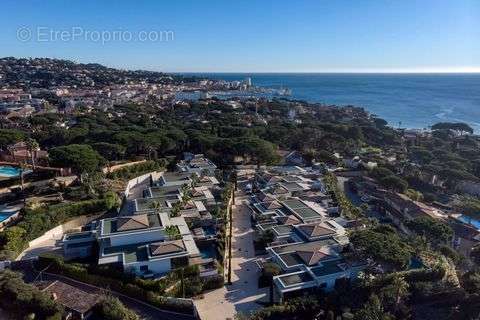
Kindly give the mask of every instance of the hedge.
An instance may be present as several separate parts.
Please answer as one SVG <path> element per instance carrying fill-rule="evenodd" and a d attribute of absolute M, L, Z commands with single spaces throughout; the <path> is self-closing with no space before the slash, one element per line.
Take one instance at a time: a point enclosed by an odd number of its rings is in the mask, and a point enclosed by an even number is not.
<path fill-rule="evenodd" d="M 147 161 L 145 162 L 125 167 L 113 172 L 107 174 L 107 178 L 111 179 L 115 179 L 128 180 L 147 173 L 149 172 L 162 170 L 166 166 L 164 161 L 159 162 L 153 161 Z"/>
<path fill-rule="evenodd" d="M 73 279 L 100 287 L 107 288 L 135 299 L 144 301 L 161 309 L 187 314 L 193 314 L 194 310 L 193 302 L 190 300 L 183 300 L 162 296 L 155 292 L 141 287 L 136 283 L 129 283 L 124 280 L 119 280 L 89 273 L 87 269 L 81 265 L 65 263 L 61 257 L 50 255 L 41 255 L 37 263 L 39 268 L 44 268 L 48 267 L 47 272 L 50 272 L 66 276 Z"/>
<path fill-rule="evenodd" d="M 96 213 L 107 210 L 108 203 L 109 199 L 96 199 L 94 200 L 89 200 L 72 203 L 55 205 L 33 209 L 25 209 L 23 213 L 23 219 L 15 227 L 9 228 L 0 233 L 0 258 L 12 260 L 16 258 L 22 251 L 28 247 L 28 242 L 41 236 L 46 232 L 51 229 L 66 222 L 71 219 L 82 215 Z"/>
<path fill-rule="evenodd" d="M 110 296 L 105 296 L 101 301 L 101 302 L 96 305 L 94 309 L 94 313 L 101 319 L 108 320 L 140 320 L 139 316 L 134 312 L 124 306 L 118 298 Z"/>
<path fill-rule="evenodd" d="M 203 291 L 209 290 L 218 289 L 224 286 L 224 276 L 219 274 L 214 276 L 206 278 L 203 280 L 203 284 L 202 287 Z"/>

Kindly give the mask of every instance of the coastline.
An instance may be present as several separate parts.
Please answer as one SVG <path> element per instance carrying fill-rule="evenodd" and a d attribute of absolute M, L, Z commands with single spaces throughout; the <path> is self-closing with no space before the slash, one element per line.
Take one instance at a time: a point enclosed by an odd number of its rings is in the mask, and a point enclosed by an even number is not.
<path fill-rule="evenodd" d="M 476 133 L 480 133 L 480 121 L 474 121 L 480 118 L 480 93 L 477 89 L 480 85 L 480 73 L 193 73 L 186 72 L 177 74 L 188 76 L 197 76 L 215 80 L 240 81 L 247 77 L 251 78 L 254 86 L 269 88 L 289 88 L 293 93 L 288 99 L 328 105 L 345 106 L 352 105 L 360 107 L 386 120 L 390 126 L 412 129 L 426 129 L 436 123 L 441 122 L 464 122 L 472 126 Z"/>

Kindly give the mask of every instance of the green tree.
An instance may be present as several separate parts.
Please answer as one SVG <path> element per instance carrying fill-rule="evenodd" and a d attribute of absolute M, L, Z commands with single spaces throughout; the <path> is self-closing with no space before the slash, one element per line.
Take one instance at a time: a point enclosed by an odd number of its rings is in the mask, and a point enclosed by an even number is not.
<path fill-rule="evenodd" d="M 407 267 L 411 257 L 412 248 L 402 239 L 398 235 L 394 229 L 388 226 L 380 225 L 375 228 L 351 232 L 350 240 L 354 247 L 356 253 L 366 257 L 370 257 L 374 259 L 378 262 L 388 264 L 399 269 Z"/>
<path fill-rule="evenodd" d="M 385 187 L 391 190 L 403 193 L 404 192 L 406 191 L 408 187 L 408 183 L 404 180 L 396 176 L 392 175 L 388 176 L 380 179 L 380 183 Z"/>
<path fill-rule="evenodd" d="M 422 193 L 413 189 L 407 189 L 405 193 L 409 198 L 415 201 L 421 201 L 423 200 L 423 196 Z"/>
<path fill-rule="evenodd" d="M 476 271 L 469 271 L 462 276 L 462 286 L 468 293 L 472 294 L 476 294 L 480 292 L 480 273 Z"/>
<path fill-rule="evenodd" d="M 443 130 L 447 129 L 448 130 L 452 130 L 457 132 L 460 134 L 464 134 L 466 133 L 473 134 L 474 130 L 468 125 L 469 124 L 463 123 L 462 123 L 440 122 L 442 123 L 437 123 L 432 126 L 432 130 Z"/>
<path fill-rule="evenodd" d="M 16 143 L 25 139 L 25 133 L 21 131 L 13 129 L 0 129 L 0 147 L 1 149 L 5 149 L 10 145 Z"/>
<path fill-rule="evenodd" d="M 31 158 L 31 161 L 33 169 L 35 170 L 35 163 L 36 153 L 39 149 L 39 145 L 37 141 L 35 139 L 29 138 L 25 140 L 26 147 L 29 154 Z"/>
<path fill-rule="evenodd" d="M 392 320 L 395 318 L 389 314 L 385 312 L 380 300 L 376 294 L 372 294 L 367 302 L 363 307 L 363 308 L 356 312 L 354 318 L 356 320 Z"/>
<path fill-rule="evenodd" d="M 90 145 L 83 145 L 73 144 L 71 145 L 63 146 L 54 148 L 49 151 L 49 156 L 51 165 L 59 167 L 70 167 L 76 175 L 80 175 L 85 172 L 91 173 L 99 169 L 99 166 L 105 161 Z"/>
<path fill-rule="evenodd" d="M 108 143 L 104 142 L 100 142 L 92 145 L 92 148 L 96 151 L 104 158 L 110 161 L 120 160 L 124 156 L 126 149 L 124 146 L 117 144 Z"/>
<path fill-rule="evenodd" d="M 269 282 L 270 288 L 270 303 L 273 304 L 274 298 L 274 288 L 273 277 L 281 274 L 282 270 L 279 265 L 269 262 L 271 263 L 265 263 L 263 267 L 262 274 L 265 279 Z"/>
<path fill-rule="evenodd" d="M 2 240 L 1 242 L 4 244 L 2 252 L 2 256 L 7 259 L 12 259 L 16 257 L 20 253 L 24 250 L 27 244 L 26 240 L 26 236 L 27 232 L 24 228 L 17 226 L 13 226 L 6 229 L 0 233 Z"/>
<path fill-rule="evenodd" d="M 109 295 L 105 296 L 95 308 L 95 313 L 103 319 L 108 320 L 136 320 L 140 319 L 138 315 L 134 312 L 125 307 L 118 298 Z"/>
<path fill-rule="evenodd" d="M 398 274 L 394 274 L 389 284 L 381 289 L 380 294 L 383 300 L 393 306 L 394 314 L 398 309 L 398 307 L 404 298 L 408 296 L 409 292 L 409 284 L 405 281 L 404 277 Z"/>
<path fill-rule="evenodd" d="M 117 193 L 113 191 L 107 191 L 104 195 L 105 202 L 106 204 L 106 208 L 109 210 L 113 208 L 119 208 L 121 203 L 121 201 Z"/>
<path fill-rule="evenodd" d="M 408 228 L 420 236 L 425 236 L 426 240 L 435 244 L 446 243 L 450 240 L 453 235 L 453 230 L 446 224 L 432 218 L 428 217 L 419 217 L 407 222 L 406 224 Z"/>

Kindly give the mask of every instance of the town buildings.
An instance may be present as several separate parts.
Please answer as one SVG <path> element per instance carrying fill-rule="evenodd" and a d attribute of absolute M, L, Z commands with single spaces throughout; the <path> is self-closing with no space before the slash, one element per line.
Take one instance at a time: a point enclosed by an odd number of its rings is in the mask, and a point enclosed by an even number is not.
<path fill-rule="evenodd" d="M 78 233 L 65 234 L 63 241 L 64 255 L 68 258 L 84 257 L 92 255 L 94 246 L 98 246 L 98 264 L 112 264 L 120 267 L 125 271 L 146 278 L 162 276 L 174 269 L 191 265 L 199 265 L 203 276 L 215 274 L 214 256 L 207 256 L 198 249 L 207 247 L 210 253 L 215 248 L 217 220 L 211 213 L 217 206 L 213 193 L 218 193 L 218 180 L 213 176 L 214 166 L 209 159 L 196 155 L 195 159 L 202 159 L 202 163 L 207 163 L 212 171 L 206 170 L 187 172 L 182 171 L 161 173 L 158 179 L 151 177 L 150 183 L 143 191 L 143 197 L 125 200 L 117 217 L 101 219 L 92 224 L 90 230 Z"/>
<path fill-rule="evenodd" d="M 252 218 L 256 223 L 256 229 L 259 237 L 264 237 L 268 232 L 272 238 L 266 248 L 268 258 L 257 260 L 260 267 L 267 263 L 274 263 L 281 268 L 281 274 L 273 277 L 274 289 L 274 301 L 279 302 L 290 297 L 320 290 L 333 290 L 336 281 L 355 278 L 366 266 L 366 261 L 346 256 L 342 253 L 348 249 L 349 242 L 343 220 L 337 216 L 338 208 L 325 189 L 321 174 L 315 170 L 298 169 L 285 167 L 282 171 L 275 167 L 269 171 L 256 173 L 254 180 L 257 190 L 251 197 L 250 206 L 252 210 Z"/>

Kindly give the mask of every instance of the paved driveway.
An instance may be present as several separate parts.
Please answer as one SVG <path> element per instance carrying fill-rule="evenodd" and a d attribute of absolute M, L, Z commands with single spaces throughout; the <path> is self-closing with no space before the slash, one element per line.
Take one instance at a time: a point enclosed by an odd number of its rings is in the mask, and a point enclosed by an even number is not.
<path fill-rule="evenodd" d="M 53 237 L 26 249 L 15 259 L 18 260 L 26 260 L 37 257 L 43 253 L 52 253 L 60 255 L 63 255 L 63 248 L 59 242 L 63 235 L 63 234 L 53 238 Z"/>
<path fill-rule="evenodd" d="M 233 228 L 232 251 L 232 284 L 225 287 L 205 294 L 204 299 L 195 301 L 201 319 L 206 320 L 217 320 L 233 319 L 237 312 L 248 313 L 261 307 L 256 301 L 261 300 L 268 301 L 268 288 L 258 289 L 258 282 L 259 272 L 255 262 L 255 257 L 253 245 L 253 230 L 250 223 L 250 210 L 245 204 L 247 200 L 243 198 L 237 198 L 237 204 L 233 209 Z M 237 195 L 242 196 L 239 191 Z"/>

